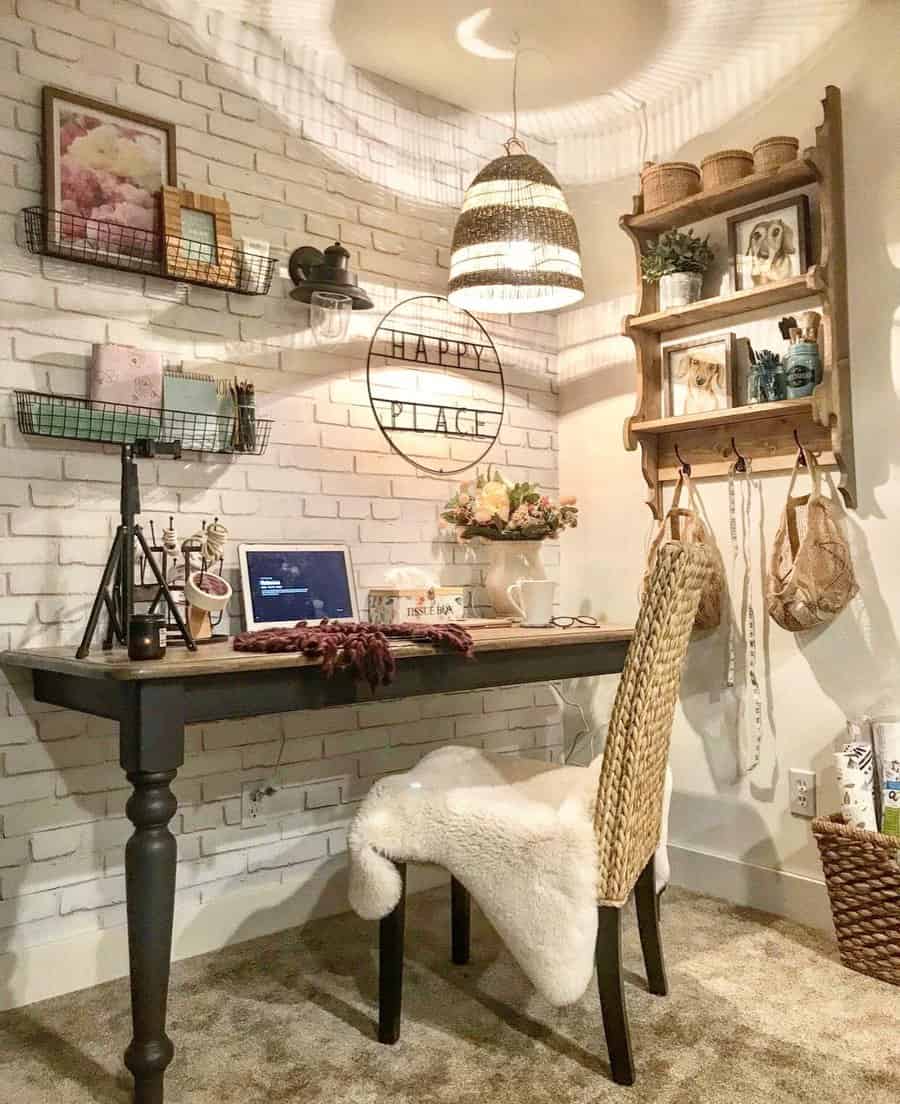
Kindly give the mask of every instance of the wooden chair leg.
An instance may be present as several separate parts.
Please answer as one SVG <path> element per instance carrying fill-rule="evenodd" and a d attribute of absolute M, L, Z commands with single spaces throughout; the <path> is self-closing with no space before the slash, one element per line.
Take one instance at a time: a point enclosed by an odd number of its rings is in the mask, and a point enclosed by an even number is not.
<path fill-rule="evenodd" d="M 398 1042 L 400 1035 L 402 1004 L 406 891 L 406 863 L 396 863 L 402 882 L 401 897 L 393 911 L 380 921 L 379 936 L 379 1021 L 378 1038 L 380 1043 L 392 1045 Z"/>
<path fill-rule="evenodd" d="M 655 887 L 655 861 L 652 857 L 637 880 L 634 893 L 640 937 L 649 989 L 652 994 L 663 996 L 667 995 L 668 989 L 661 938 L 660 923 L 659 900 Z"/>
<path fill-rule="evenodd" d="M 612 1072 L 613 1079 L 617 1084 L 630 1085 L 634 1083 L 635 1077 L 623 982 L 621 944 L 621 910 L 613 907 L 598 906 L 598 931 L 595 955 L 598 985 L 604 1028 Z"/>
<path fill-rule="evenodd" d="M 471 906 L 469 893 L 461 883 L 451 876 L 451 958 L 453 963 L 457 965 L 466 965 L 470 959 Z"/>

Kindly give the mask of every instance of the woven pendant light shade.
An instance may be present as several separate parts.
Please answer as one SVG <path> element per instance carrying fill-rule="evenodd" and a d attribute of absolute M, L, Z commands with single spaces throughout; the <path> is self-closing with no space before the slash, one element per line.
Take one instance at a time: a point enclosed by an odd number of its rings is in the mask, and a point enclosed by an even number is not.
<path fill-rule="evenodd" d="M 578 302 L 584 295 L 579 241 L 576 225 L 556 178 L 540 161 L 526 152 L 511 154 L 512 140 L 505 155 L 496 159 L 479 172 L 467 190 L 454 233 L 451 256 L 448 300 L 455 306 L 476 312 L 493 313 L 521 313 L 554 310 Z"/>

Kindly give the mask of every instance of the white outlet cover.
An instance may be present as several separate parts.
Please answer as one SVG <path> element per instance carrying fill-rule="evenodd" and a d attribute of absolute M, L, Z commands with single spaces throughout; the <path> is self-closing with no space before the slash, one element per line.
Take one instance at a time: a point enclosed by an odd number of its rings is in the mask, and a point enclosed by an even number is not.
<path fill-rule="evenodd" d="M 816 817 L 816 775 L 814 771 L 798 769 L 790 769 L 789 774 L 789 804 L 790 812 L 794 815 L 810 819 Z"/>
<path fill-rule="evenodd" d="M 245 781 L 242 786 L 241 826 L 245 828 L 265 825 L 282 817 L 304 811 L 305 787 L 297 785 L 285 785 L 269 777 L 264 777 L 253 781 Z"/>

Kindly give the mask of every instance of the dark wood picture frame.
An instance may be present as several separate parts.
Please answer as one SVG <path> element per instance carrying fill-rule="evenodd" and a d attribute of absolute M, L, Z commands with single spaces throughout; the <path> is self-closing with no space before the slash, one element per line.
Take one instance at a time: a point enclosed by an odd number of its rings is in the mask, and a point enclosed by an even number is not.
<path fill-rule="evenodd" d="M 734 390 L 737 341 L 734 331 L 729 332 L 703 336 L 669 345 L 664 345 L 661 350 L 661 391 L 662 409 L 661 413 L 663 417 L 677 417 L 673 409 L 671 366 L 671 355 L 709 345 L 725 345 L 725 378 L 724 383 L 726 406 L 720 409 L 728 409 L 734 405 Z"/>
<path fill-rule="evenodd" d="M 86 96 L 61 87 L 47 85 L 42 88 L 42 121 L 43 197 L 45 211 L 53 210 L 56 204 L 57 164 L 57 151 L 54 147 L 54 103 L 61 101 L 92 111 L 100 112 L 147 128 L 159 130 L 166 135 L 166 179 L 162 181 L 163 185 L 177 185 L 177 173 L 176 127 L 174 123 L 161 120 Z"/>
<path fill-rule="evenodd" d="M 177 278 L 184 278 L 222 286 L 232 286 L 238 281 L 237 254 L 234 246 L 230 206 L 224 198 L 200 194 L 188 189 L 164 186 L 162 192 L 163 271 L 166 275 Z M 184 237 L 182 230 L 182 213 L 184 209 L 198 211 L 211 216 L 215 226 L 215 257 L 203 254 L 205 243 L 195 242 Z"/>
<path fill-rule="evenodd" d="M 796 210 L 797 226 L 797 237 L 796 250 L 800 275 L 804 274 L 810 266 L 810 208 L 809 197 L 804 193 L 755 207 L 727 218 L 727 230 L 730 268 L 735 292 L 762 285 L 744 284 L 740 262 L 742 254 L 738 255 L 738 227 L 743 224 L 788 209 Z"/>

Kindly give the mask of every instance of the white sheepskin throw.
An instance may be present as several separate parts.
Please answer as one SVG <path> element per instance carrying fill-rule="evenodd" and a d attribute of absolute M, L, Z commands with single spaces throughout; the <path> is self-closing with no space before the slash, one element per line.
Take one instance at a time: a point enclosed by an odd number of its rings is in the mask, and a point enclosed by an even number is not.
<path fill-rule="evenodd" d="M 367 919 L 381 919 L 395 907 L 401 895 L 401 879 L 390 859 L 436 863 L 448 870 L 468 889 L 533 984 L 551 1002 L 560 1006 L 580 999 L 592 976 L 597 923 L 596 882 L 597 848 L 592 824 L 602 757 L 587 767 L 558 767 L 528 759 L 493 756 L 473 748 L 449 747 L 430 752 L 412 771 L 376 782 L 364 801 L 350 831 L 350 902 L 356 912 Z"/>

